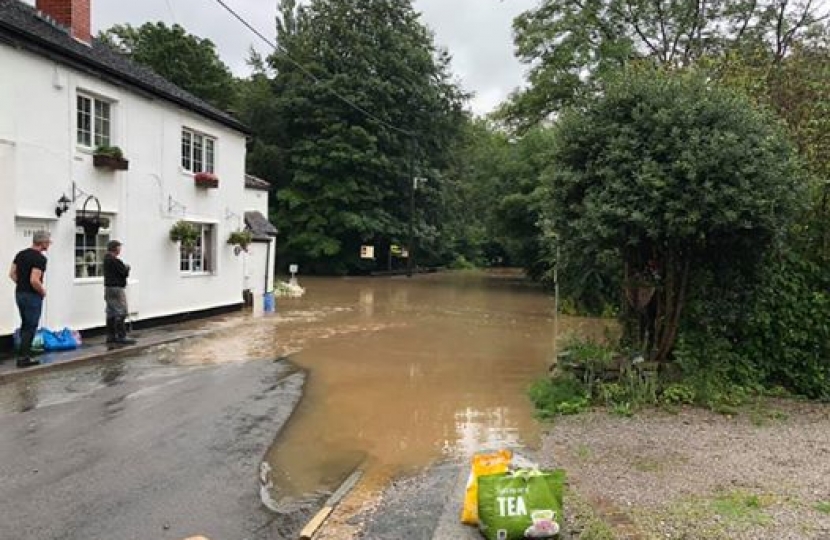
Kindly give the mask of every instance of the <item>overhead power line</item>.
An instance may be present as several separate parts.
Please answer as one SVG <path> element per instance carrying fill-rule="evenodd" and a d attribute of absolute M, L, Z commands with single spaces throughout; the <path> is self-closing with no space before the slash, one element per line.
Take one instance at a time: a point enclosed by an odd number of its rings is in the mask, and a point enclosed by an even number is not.
<path fill-rule="evenodd" d="M 171 3 L 171 0 L 166 0 L 166 3 L 169 13 L 174 24 L 177 24 L 177 18 Z"/>
<path fill-rule="evenodd" d="M 271 47 L 274 51 L 285 57 L 288 61 L 316 83 L 324 82 L 299 62 L 295 60 L 289 55 L 287 51 L 274 41 L 270 40 L 233 9 L 223 0 L 214 0 L 227 11 L 250 31 Z M 416 133 L 393 125 L 384 120 L 357 104 L 353 101 L 339 93 L 335 90 L 331 90 L 332 94 L 344 103 L 371 119 L 392 130 L 413 138 Z"/>

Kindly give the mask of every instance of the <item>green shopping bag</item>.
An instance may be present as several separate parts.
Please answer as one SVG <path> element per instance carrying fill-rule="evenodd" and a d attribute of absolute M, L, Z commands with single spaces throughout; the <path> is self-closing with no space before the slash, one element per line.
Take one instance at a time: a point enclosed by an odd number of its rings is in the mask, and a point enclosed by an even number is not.
<path fill-rule="evenodd" d="M 532 470 L 520 470 L 515 472 L 483 476 L 479 478 L 478 506 L 480 530 L 488 540 L 516 540 L 544 538 L 556 538 L 563 524 L 562 513 L 565 472 L 561 470 L 546 471 Z"/>

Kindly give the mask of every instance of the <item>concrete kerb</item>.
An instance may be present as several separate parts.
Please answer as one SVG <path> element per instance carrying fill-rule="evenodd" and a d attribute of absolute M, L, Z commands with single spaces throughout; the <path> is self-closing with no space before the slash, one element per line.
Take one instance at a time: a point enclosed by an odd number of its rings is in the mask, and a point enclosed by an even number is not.
<path fill-rule="evenodd" d="M 124 346 L 115 348 L 106 348 L 105 344 L 93 345 L 87 351 L 83 348 L 73 351 L 50 353 L 40 356 L 41 359 L 54 359 L 36 366 L 21 369 L 14 367 L 14 360 L 7 360 L 9 366 L 0 366 L 0 384 L 54 370 L 90 365 L 110 359 L 134 355 L 139 352 L 153 347 L 196 337 L 200 337 L 213 333 L 209 330 L 193 330 L 176 332 L 168 334 L 142 337 L 135 345 Z"/>

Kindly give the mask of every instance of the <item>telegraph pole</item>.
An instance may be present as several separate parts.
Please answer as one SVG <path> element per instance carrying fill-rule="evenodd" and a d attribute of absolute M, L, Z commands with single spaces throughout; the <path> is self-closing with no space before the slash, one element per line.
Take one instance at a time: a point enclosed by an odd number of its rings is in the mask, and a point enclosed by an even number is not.
<path fill-rule="evenodd" d="M 409 171 L 410 185 L 410 201 L 409 220 L 408 233 L 407 256 L 407 277 L 411 278 L 413 269 L 414 247 L 413 242 L 414 220 L 414 209 L 416 182 L 414 174 L 414 153 L 413 149 L 414 143 L 414 139 L 410 139 Z"/>

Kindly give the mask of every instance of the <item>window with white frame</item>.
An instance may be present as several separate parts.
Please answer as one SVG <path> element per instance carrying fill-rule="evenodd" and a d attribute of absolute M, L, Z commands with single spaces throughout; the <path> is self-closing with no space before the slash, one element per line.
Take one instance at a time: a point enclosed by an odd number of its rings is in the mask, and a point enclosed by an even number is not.
<path fill-rule="evenodd" d="M 79 92 L 77 96 L 77 135 L 76 140 L 78 145 L 87 148 L 96 148 L 102 146 L 111 146 L 111 118 L 112 108 L 111 103 Z"/>
<path fill-rule="evenodd" d="M 189 129 L 183 127 L 182 131 L 181 150 L 181 165 L 184 170 L 194 173 L 205 172 L 213 173 L 215 169 L 215 159 L 216 139 Z"/>
<path fill-rule="evenodd" d="M 215 225 L 207 224 L 193 223 L 199 232 L 194 246 L 190 247 L 180 246 L 180 272 L 187 274 L 194 274 L 211 273 L 215 271 L 214 263 L 215 257 Z"/>
<path fill-rule="evenodd" d="M 109 228 L 101 227 L 96 235 L 87 234 L 82 227 L 76 227 L 75 244 L 75 279 L 90 278 L 96 278 L 103 277 L 103 259 L 106 252 L 106 246 L 111 237 L 111 232 Z"/>

